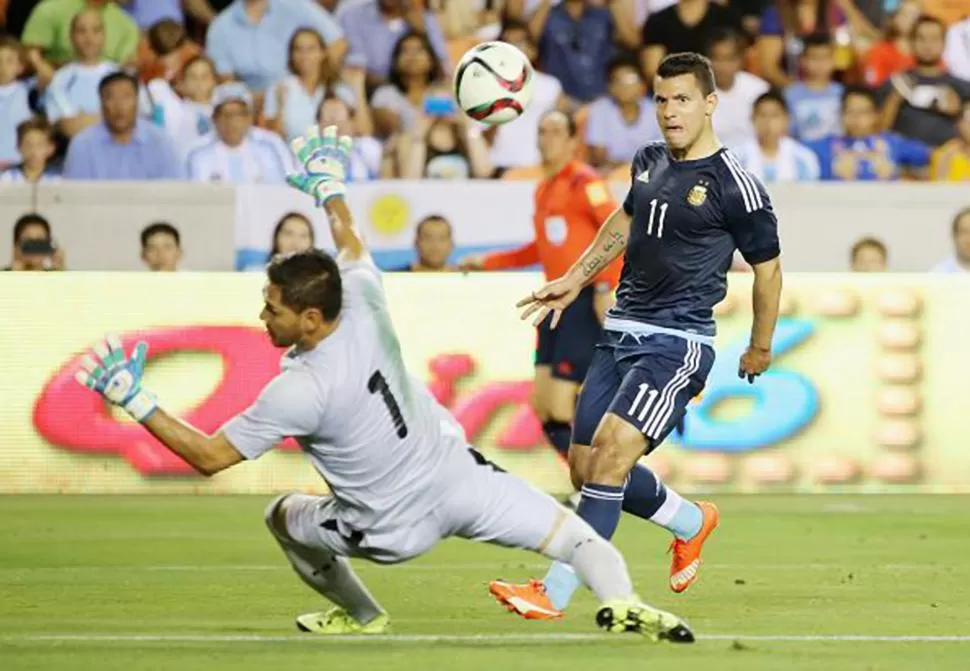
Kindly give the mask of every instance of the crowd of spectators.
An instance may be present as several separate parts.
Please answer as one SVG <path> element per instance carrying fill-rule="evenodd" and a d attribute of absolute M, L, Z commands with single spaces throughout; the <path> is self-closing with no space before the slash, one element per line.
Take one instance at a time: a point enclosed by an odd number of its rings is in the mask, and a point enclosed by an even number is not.
<path fill-rule="evenodd" d="M 659 136 L 648 88 L 664 54 L 687 50 L 707 53 L 714 67 L 720 102 L 714 120 L 720 138 L 764 181 L 930 179 L 944 181 L 970 181 L 970 1 L 951 0 L 0 0 L 0 180 L 95 179 L 182 179 L 242 183 L 282 181 L 292 162 L 284 143 L 315 122 L 336 123 L 359 138 L 352 171 L 354 179 L 527 177 L 534 174 L 536 124 L 541 113 L 556 106 L 575 112 L 581 123 L 583 156 L 604 173 L 622 178 L 633 147 Z M 449 92 L 450 68 L 465 49 L 484 39 L 503 39 L 521 48 L 537 64 L 536 99 L 522 119 L 504 127 L 487 130 L 456 111 Z"/>
<path fill-rule="evenodd" d="M 313 123 L 335 124 L 356 138 L 350 173 L 354 182 L 382 179 L 513 179 L 537 176 L 537 121 L 554 107 L 573 112 L 580 126 L 580 155 L 611 179 L 629 180 L 628 163 L 637 145 L 660 137 L 649 92 L 654 71 L 666 53 L 700 51 L 712 59 L 719 101 L 714 121 L 719 136 L 762 181 L 895 180 L 970 181 L 970 0 L 0 0 L 0 183 L 58 180 L 187 180 L 238 184 L 282 182 L 295 167 L 287 142 Z M 519 121 L 496 128 L 483 127 L 456 111 L 449 86 L 452 65 L 473 43 L 498 38 L 520 47 L 536 65 L 535 99 Z M 178 267 L 178 230 L 147 229 L 142 252 L 149 267 Z M 868 259 L 877 247 L 870 243 L 852 256 Z M 436 232 L 434 221 L 420 230 Z"/>

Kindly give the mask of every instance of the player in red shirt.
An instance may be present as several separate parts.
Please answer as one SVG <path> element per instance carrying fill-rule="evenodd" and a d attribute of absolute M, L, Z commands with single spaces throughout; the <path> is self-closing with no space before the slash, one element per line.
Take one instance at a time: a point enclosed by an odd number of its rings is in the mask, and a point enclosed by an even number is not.
<path fill-rule="evenodd" d="M 606 185 L 593 168 L 573 158 L 576 149 L 577 131 L 574 119 L 561 111 L 551 111 L 540 120 L 538 142 L 545 178 L 537 184 L 534 199 L 535 240 L 517 249 L 467 257 L 459 264 L 463 270 L 499 270 L 540 264 L 548 280 L 562 276 L 582 254 L 595 237 L 600 227 L 617 206 Z M 533 406 L 552 445 L 565 458 L 569 452 L 572 422 L 578 393 L 602 330 L 602 321 L 613 302 L 613 290 L 618 282 L 623 258 L 619 258 L 610 264 L 563 314 L 557 328 L 553 329 L 548 318 L 538 327 L 533 398 Z"/>

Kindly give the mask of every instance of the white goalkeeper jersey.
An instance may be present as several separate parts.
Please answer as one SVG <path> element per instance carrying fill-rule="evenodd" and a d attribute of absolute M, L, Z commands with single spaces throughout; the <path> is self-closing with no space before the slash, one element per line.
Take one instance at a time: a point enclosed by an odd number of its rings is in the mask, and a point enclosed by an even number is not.
<path fill-rule="evenodd" d="M 312 350 L 298 353 L 292 351 L 282 358 L 280 374 L 269 383 L 251 407 L 227 423 L 222 429 L 231 443 L 248 459 L 257 458 L 289 435 L 296 439 L 337 498 L 339 519 L 351 528 L 363 531 L 397 527 L 428 515 L 448 490 L 443 485 L 448 481 L 449 465 L 470 464 L 464 432 L 451 415 L 431 395 L 424 384 L 407 373 L 391 321 L 378 268 L 369 260 L 340 264 L 343 287 L 343 305 L 337 330 Z"/>

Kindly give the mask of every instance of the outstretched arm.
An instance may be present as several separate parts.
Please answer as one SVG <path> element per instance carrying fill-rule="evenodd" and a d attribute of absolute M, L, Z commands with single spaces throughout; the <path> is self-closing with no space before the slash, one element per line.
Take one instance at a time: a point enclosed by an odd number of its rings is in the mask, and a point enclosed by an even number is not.
<path fill-rule="evenodd" d="M 517 307 L 524 308 L 520 318 L 526 319 L 534 315 L 533 323 L 537 326 L 552 312 L 550 327 L 555 328 L 563 312 L 577 297 L 584 287 L 594 281 L 601 271 L 620 255 L 627 245 L 632 219 L 622 207 L 618 207 L 608 218 L 599 230 L 592 243 L 565 275 L 549 283 L 517 303 Z"/>
<path fill-rule="evenodd" d="M 141 383 L 147 352 L 147 345 L 141 342 L 135 347 L 130 358 L 126 356 L 122 343 L 117 337 L 111 336 L 95 347 L 93 351 L 82 360 L 82 369 L 75 374 L 78 382 L 102 395 L 106 400 L 124 409 L 134 419 L 143 425 L 170 450 L 188 463 L 200 474 L 210 476 L 243 460 L 243 455 L 233 446 L 222 432 L 209 436 L 187 423 L 173 417 L 158 407 L 154 396 L 143 389 Z"/>
<path fill-rule="evenodd" d="M 344 198 L 346 191 L 346 178 L 353 141 L 349 136 L 338 137 L 336 126 L 328 126 L 321 131 L 316 125 L 307 130 L 306 136 L 294 139 L 290 146 L 304 169 L 301 173 L 289 175 L 286 180 L 290 185 L 315 198 L 318 206 L 322 206 L 327 213 L 332 236 L 338 251 L 338 260 L 356 260 L 366 257 L 368 252 Z"/>
<path fill-rule="evenodd" d="M 606 220 L 600 228 L 592 243 L 571 268 L 567 275 L 585 286 L 591 282 L 615 259 L 623 252 L 627 245 L 631 226 L 632 218 L 622 207 L 618 207 Z"/>
<path fill-rule="evenodd" d="M 338 259 L 353 261 L 366 257 L 369 253 L 354 223 L 352 215 L 343 197 L 339 196 L 328 201 L 323 205 L 327 214 L 332 236 L 338 250 Z"/>
<path fill-rule="evenodd" d="M 221 432 L 211 436 L 206 434 L 186 422 L 170 415 L 160 408 L 156 408 L 142 423 L 159 441 L 193 467 L 201 475 L 210 476 L 242 461 L 244 458 Z"/>

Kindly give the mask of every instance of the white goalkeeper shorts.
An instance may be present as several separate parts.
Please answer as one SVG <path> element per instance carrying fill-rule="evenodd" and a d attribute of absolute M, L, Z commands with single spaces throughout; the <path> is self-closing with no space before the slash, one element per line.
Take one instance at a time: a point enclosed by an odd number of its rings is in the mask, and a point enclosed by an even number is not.
<path fill-rule="evenodd" d="M 364 558 L 379 563 L 398 563 L 418 556 L 428 551 L 441 540 L 451 536 L 545 553 L 556 531 L 570 514 L 554 499 L 518 477 L 499 470 L 476 453 L 471 452 L 456 460 L 448 477 L 441 481 L 446 488 L 433 507 L 415 521 L 397 528 L 384 528 L 376 532 L 350 528 L 341 519 L 338 501 L 334 498 L 291 493 L 285 500 L 285 517 L 288 535 L 298 544 L 313 548 L 327 549 L 339 556 Z"/>

